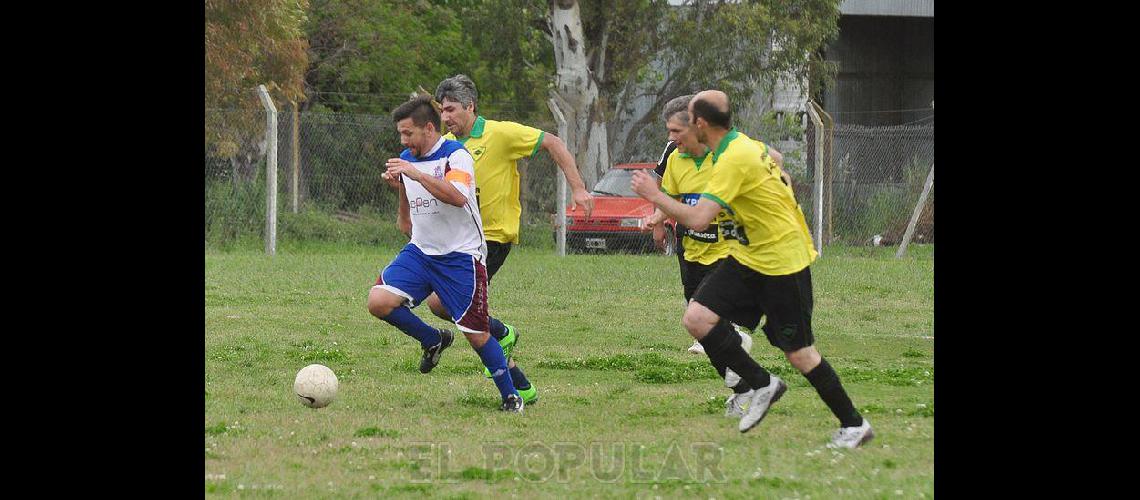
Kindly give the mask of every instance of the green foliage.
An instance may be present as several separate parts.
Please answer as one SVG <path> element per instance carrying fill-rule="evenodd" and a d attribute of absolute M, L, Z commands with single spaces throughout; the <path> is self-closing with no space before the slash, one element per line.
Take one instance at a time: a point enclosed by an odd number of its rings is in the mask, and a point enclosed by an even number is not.
<path fill-rule="evenodd" d="M 306 50 L 308 45 L 302 26 L 307 20 L 308 0 L 284 0 L 269 2 L 246 0 L 206 0 L 205 5 L 205 108 L 260 110 L 261 104 L 256 92 L 257 85 L 264 84 L 278 103 L 303 99 L 303 76 L 308 63 Z M 208 151 L 221 158 L 230 158 L 250 150 L 263 130 L 254 115 L 241 115 L 218 121 L 207 120 L 205 134 Z"/>
<path fill-rule="evenodd" d="M 420 85 L 432 93 L 440 80 L 459 72 L 474 73 L 482 56 L 464 42 L 459 12 L 444 4 L 413 0 L 312 0 L 312 13 L 304 28 L 310 40 L 309 56 L 311 62 L 305 82 L 313 90 L 310 101 L 332 111 L 386 115 Z"/>

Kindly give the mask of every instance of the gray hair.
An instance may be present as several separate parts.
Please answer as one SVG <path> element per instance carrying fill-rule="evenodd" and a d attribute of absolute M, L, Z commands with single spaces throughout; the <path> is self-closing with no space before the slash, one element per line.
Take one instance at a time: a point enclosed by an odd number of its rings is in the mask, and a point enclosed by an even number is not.
<path fill-rule="evenodd" d="M 478 95 L 474 82 L 467 76 L 463 74 L 458 74 L 440 82 L 435 92 L 435 99 L 442 104 L 445 98 L 458 102 L 465 107 L 474 105 L 477 101 Z"/>
<path fill-rule="evenodd" d="M 661 116 L 664 121 L 667 121 L 680 112 L 684 114 L 678 119 L 685 123 L 689 123 L 688 106 L 695 94 L 689 94 L 674 98 L 666 103 L 662 111 Z"/>

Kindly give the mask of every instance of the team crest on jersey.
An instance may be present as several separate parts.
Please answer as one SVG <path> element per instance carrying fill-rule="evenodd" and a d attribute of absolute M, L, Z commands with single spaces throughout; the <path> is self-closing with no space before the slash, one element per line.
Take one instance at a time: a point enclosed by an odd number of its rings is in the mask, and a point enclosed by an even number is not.
<path fill-rule="evenodd" d="M 470 150 L 469 151 L 475 161 L 478 161 L 485 152 L 486 150 L 486 145 L 482 145 Z"/>
<path fill-rule="evenodd" d="M 442 179 L 444 177 L 443 168 L 442 166 L 438 165 L 434 167 L 433 176 L 434 177 L 438 179 Z"/>

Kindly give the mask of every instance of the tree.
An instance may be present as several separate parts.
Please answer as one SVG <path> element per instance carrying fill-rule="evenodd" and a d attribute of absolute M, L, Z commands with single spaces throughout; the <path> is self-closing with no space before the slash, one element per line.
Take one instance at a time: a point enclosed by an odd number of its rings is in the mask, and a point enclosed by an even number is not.
<path fill-rule="evenodd" d="M 511 34 L 533 29 L 543 34 L 552 46 L 554 62 L 549 93 L 568 121 L 567 142 L 576 153 L 577 164 L 588 186 L 609 167 L 616 146 L 618 157 L 646 156 L 644 152 L 629 150 L 669 98 L 710 87 L 726 91 L 738 105 L 757 91 L 768 91 L 782 78 L 808 82 L 822 82 L 833 69 L 818 57 L 819 51 L 838 34 L 839 0 L 730 1 L 690 0 L 676 6 L 665 0 L 635 0 L 616 2 L 596 0 L 486 0 L 479 5 L 498 16 L 497 24 L 468 24 L 465 18 L 465 31 L 490 30 Z M 484 34 L 471 40 L 502 44 L 501 38 Z M 520 64 L 518 60 L 499 64 Z"/>
<path fill-rule="evenodd" d="M 307 44 L 302 27 L 306 17 L 308 0 L 205 0 L 205 106 L 207 110 L 205 134 L 207 154 L 230 160 L 233 182 L 251 181 L 256 174 L 255 161 L 264 151 L 264 114 L 255 90 L 258 85 L 265 84 L 277 102 L 303 99 L 303 75 L 307 62 Z"/>
<path fill-rule="evenodd" d="M 386 115 L 420 86 L 432 92 L 440 80 L 460 71 L 471 72 L 478 63 L 473 48 L 463 44 L 459 13 L 449 7 L 422 0 L 313 0 L 309 21 L 305 26 L 310 42 L 310 63 L 305 76 L 307 105 L 331 111 Z"/>

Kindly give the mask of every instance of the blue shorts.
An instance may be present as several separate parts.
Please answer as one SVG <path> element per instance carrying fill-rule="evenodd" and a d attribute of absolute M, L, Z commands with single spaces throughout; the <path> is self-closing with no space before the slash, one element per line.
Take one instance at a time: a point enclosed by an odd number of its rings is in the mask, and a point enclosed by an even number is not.
<path fill-rule="evenodd" d="M 476 256 L 457 252 L 441 255 L 426 255 L 414 244 L 407 244 L 391 263 L 383 269 L 373 288 L 378 287 L 407 299 L 410 307 L 415 307 L 433 292 L 437 294 L 460 331 L 467 333 L 489 332 L 489 322 L 487 310 L 487 273 L 485 267 Z"/>

